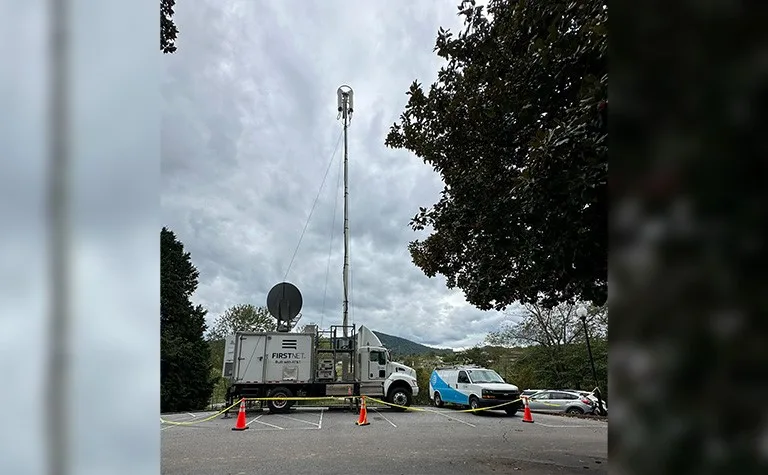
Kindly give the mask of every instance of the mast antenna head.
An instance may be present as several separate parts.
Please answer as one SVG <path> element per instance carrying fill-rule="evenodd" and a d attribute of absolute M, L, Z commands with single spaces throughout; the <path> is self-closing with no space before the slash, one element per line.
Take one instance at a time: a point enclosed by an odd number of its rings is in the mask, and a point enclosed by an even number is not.
<path fill-rule="evenodd" d="M 354 103 L 353 97 L 354 93 L 351 87 L 346 85 L 343 85 L 338 88 L 337 93 L 337 102 L 338 112 L 343 112 L 345 109 L 345 104 L 347 113 L 350 114 L 353 112 L 354 108 L 353 101 Z"/>

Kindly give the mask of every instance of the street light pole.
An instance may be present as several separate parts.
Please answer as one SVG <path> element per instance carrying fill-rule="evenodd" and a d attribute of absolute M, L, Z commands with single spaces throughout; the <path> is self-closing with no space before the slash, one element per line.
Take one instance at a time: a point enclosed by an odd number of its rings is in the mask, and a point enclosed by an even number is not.
<path fill-rule="evenodd" d="M 593 357 L 590 342 L 588 328 L 586 322 L 586 310 L 584 307 L 580 307 L 577 312 L 582 323 L 583 324 L 586 341 L 591 368 L 597 391 L 596 392 L 596 396 L 598 400 L 598 408 L 600 416 L 604 414 L 604 407 L 602 401 L 602 397 L 597 376 Z"/>

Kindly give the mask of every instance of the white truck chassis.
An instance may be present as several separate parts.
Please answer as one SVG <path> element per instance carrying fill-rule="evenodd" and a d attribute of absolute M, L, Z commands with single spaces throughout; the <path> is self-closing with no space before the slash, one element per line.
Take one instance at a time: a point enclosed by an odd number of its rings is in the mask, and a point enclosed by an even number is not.
<path fill-rule="evenodd" d="M 364 326 L 356 330 L 354 325 L 346 328 L 351 336 L 344 336 L 344 326 L 334 325 L 326 332 L 320 332 L 312 325 L 302 333 L 280 332 L 238 332 L 227 337 L 222 375 L 230 382 L 227 392 L 227 405 L 231 406 L 239 398 L 284 398 L 307 397 L 348 397 L 351 405 L 357 406 L 359 396 L 384 398 L 390 403 L 407 407 L 418 393 L 415 370 L 390 360 L 389 354 L 374 333 Z M 271 412 L 286 412 L 294 405 L 295 400 L 266 400 L 266 405 Z"/>

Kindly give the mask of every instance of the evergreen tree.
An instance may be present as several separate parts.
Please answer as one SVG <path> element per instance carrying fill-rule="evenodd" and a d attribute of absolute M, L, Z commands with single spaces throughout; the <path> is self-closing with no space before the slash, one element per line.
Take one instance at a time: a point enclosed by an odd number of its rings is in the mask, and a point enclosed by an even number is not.
<path fill-rule="evenodd" d="M 197 287 L 199 273 L 192 263 L 190 256 L 173 232 L 163 227 L 161 234 L 161 411 L 166 412 L 201 409 L 206 406 L 211 396 L 215 382 L 211 376 L 210 349 L 204 338 L 206 327 L 205 319 L 206 311 L 201 305 L 194 306 L 190 299 Z"/>

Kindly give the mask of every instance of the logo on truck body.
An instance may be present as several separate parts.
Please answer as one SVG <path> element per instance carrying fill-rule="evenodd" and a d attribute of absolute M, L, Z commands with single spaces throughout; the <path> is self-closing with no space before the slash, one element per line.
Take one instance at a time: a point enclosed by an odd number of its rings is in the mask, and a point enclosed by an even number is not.
<path fill-rule="evenodd" d="M 301 360 L 306 359 L 305 353 L 301 352 L 272 352 L 271 355 L 271 359 L 277 363 L 286 362 L 293 362 L 298 363 L 297 360 Z"/>
<path fill-rule="evenodd" d="M 272 352 L 272 359 L 305 359 L 305 353 L 301 353 L 289 352 L 290 353 L 282 352 Z"/>

